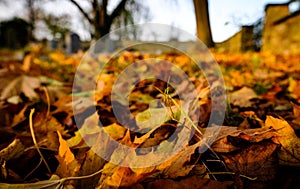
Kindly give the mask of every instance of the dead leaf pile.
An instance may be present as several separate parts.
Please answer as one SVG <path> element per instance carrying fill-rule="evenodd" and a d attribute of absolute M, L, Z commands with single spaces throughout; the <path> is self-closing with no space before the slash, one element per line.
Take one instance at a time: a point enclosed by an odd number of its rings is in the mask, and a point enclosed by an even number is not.
<path fill-rule="evenodd" d="M 214 54 L 222 70 L 228 95 L 228 102 L 218 103 L 212 99 L 223 95 L 219 89 L 220 83 L 216 82 L 210 87 L 207 81 L 216 81 L 217 73 L 208 73 L 207 78 L 188 56 L 176 52 L 153 54 L 125 51 L 115 56 L 107 54 L 88 58 L 89 64 L 84 67 L 85 73 L 81 85 L 71 89 L 75 68 L 79 64 L 80 56 L 67 57 L 61 52 L 52 52 L 44 56 L 33 57 L 29 70 L 23 71 L 18 66 L 18 62 L 2 59 L 0 74 L 0 124 L 0 188 L 136 188 L 141 189 L 164 188 L 279 188 L 296 182 L 300 175 L 295 174 L 300 167 L 300 141 L 299 137 L 300 121 L 299 116 L 300 96 L 298 88 L 300 81 L 298 74 L 300 70 L 297 57 L 291 55 L 281 57 L 266 53 L 225 54 L 220 52 Z M 140 62 L 134 73 L 129 73 L 117 86 L 121 91 L 121 95 L 115 94 L 113 101 L 111 97 L 114 83 L 125 68 L 135 62 Z M 224 125 L 215 125 L 216 121 L 209 124 L 213 102 L 216 106 L 214 114 L 226 107 Z M 150 70 L 161 75 L 165 81 L 157 79 L 146 79 L 131 85 L 129 78 L 137 78 L 146 75 Z M 176 65 L 189 76 L 188 81 L 182 76 L 174 77 L 170 71 L 168 61 Z M 89 75 L 99 62 L 109 62 L 96 80 Z M 189 83 L 193 84 L 197 93 L 196 100 L 181 99 L 179 95 L 193 93 Z M 209 61 L 200 63 L 207 68 L 212 66 Z M 285 173 L 281 170 L 288 170 L 292 167 L 296 171 Z M 32 138 L 31 131 L 35 133 L 36 144 Z M 92 83 L 94 90 L 90 90 L 88 83 Z M 188 112 L 181 110 L 184 103 Z M 151 58 L 151 64 L 142 61 Z M 129 94 L 126 90 L 128 86 L 132 87 Z M 35 113 L 30 115 L 30 109 L 35 109 Z M 117 118 L 115 109 L 121 112 Z M 177 85 L 172 87 L 166 80 Z M 293 176 L 290 180 L 286 180 L 287 175 Z M 202 132 L 208 137 L 202 139 Z M 180 73 L 174 69 L 173 73 Z"/>

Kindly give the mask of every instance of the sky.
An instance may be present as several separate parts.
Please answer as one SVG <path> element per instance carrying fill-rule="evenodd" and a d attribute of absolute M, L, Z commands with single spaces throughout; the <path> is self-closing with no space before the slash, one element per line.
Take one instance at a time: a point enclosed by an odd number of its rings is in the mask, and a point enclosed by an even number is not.
<path fill-rule="evenodd" d="M 220 42 L 225 40 L 236 33 L 240 29 L 240 25 L 245 25 L 254 23 L 260 18 L 264 16 L 264 8 L 267 3 L 283 3 L 288 1 L 286 0 L 209 0 L 209 11 L 210 21 L 213 39 L 216 42 Z M 194 9 L 192 0 L 137 0 L 140 1 L 150 8 L 150 20 L 140 20 L 139 23 L 151 22 L 152 23 L 158 23 L 171 25 L 187 32 L 192 35 L 196 35 L 196 26 Z M 82 39 L 89 39 L 89 32 L 86 30 L 87 26 L 84 22 L 77 9 L 65 0 L 59 0 L 59 5 L 51 3 L 45 3 L 44 5 L 49 12 L 59 14 L 67 13 L 72 15 L 72 29 L 78 33 Z M 21 17 L 25 15 L 24 9 L 21 4 L 14 3 L 13 6 L 9 6 L 0 5 L 0 20 L 8 19 L 16 15 Z M 110 7 L 114 7 L 112 3 Z M 43 33 L 38 34 L 43 36 Z M 23 0 L 17 0 L 20 2 Z"/>
<path fill-rule="evenodd" d="M 210 21 L 213 39 L 216 42 L 220 42 L 225 40 L 239 31 L 240 27 L 239 26 L 243 24 L 245 25 L 254 23 L 260 18 L 264 16 L 264 8 L 266 4 L 271 3 L 283 3 L 288 0 L 209 0 L 209 11 Z M 152 9 L 153 15 L 152 22 L 162 23 L 167 24 L 173 24 L 181 29 L 185 30 L 190 33 L 194 35 L 196 34 L 196 26 L 194 9 L 193 5 L 192 0 L 177 0 L 177 4 L 175 3 L 171 4 L 171 7 L 169 1 L 153 0 L 149 0 L 151 3 L 151 8 L 156 7 Z M 166 7 L 170 7 L 167 10 Z"/>

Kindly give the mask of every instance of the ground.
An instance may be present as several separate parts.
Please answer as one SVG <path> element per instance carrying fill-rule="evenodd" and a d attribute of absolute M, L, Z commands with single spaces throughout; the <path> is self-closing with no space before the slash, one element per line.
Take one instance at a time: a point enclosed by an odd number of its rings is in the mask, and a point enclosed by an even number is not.
<path fill-rule="evenodd" d="M 0 145 L 1 181 L 0 188 L 54 188 L 58 187 L 73 188 L 243 188 L 295 188 L 299 187 L 300 145 L 299 135 L 300 123 L 300 93 L 298 89 L 300 82 L 300 55 L 276 55 L 269 52 L 259 53 L 253 52 L 229 54 L 211 51 L 220 71 L 215 68 L 214 60 L 208 59 L 196 64 L 191 58 L 178 52 L 167 52 L 160 54 L 150 54 L 132 50 L 124 51 L 117 55 L 107 54 L 93 57 L 85 56 L 81 53 L 68 56 L 59 51 L 47 52 L 33 49 L 24 59 L 15 59 L 13 51 L 1 50 L 0 79 L 0 95 L 1 132 Z M 158 74 L 161 78 L 147 78 L 132 85 L 135 78 L 142 78 L 151 72 Z M 124 75 L 124 68 L 133 64 L 132 70 Z M 111 96 L 114 84 L 119 92 Z M 98 67 L 104 62 L 108 63 L 99 72 Z M 189 100 L 194 89 L 197 98 Z M 186 136 L 190 136 L 189 141 L 181 140 Z M 75 73 L 80 80 L 74 80 Z M 124 77 L 118 80 L 120 74 Z M 173 153 L 179 145 L 179 150 Z"/>

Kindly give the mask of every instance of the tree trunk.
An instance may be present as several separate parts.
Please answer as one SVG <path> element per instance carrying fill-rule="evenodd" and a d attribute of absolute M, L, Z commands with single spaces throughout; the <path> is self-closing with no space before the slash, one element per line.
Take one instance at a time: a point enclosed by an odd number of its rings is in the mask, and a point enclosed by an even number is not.
<path fill-rule="evenodd" d="M 211 30 L 209 20 L 208 1 L 209 0 L 193 0 L 194 4 L 196 18 L 197 30 L 197 35 L 200 40 L 209 47 L 213 47 L 214 45 L 212 38 Z"/>
<path fill-rule="evenodd" d="M 125 6 L 128 1 L 129 0 L 121 0 L 117 6 L 115 8 L 110 15 L 107 12 L 108 0 L 104 0 L 100 1 L 98 0 L 94 0 L 90 2 L 92 6 L 92 17 L 90 17 L 90 14 L 83 9 L 79 3 L 75 0 L 69 0 L 70 2 L 74 4 L 88 21 L 93 27 L 93 29 L 94 29 L 92 38 L 97 39 L 98 39 L 109 33 L 113 22 L 117 17 L 121 15 L 121 13 L 125 10 Z"/>
<path fill-rule="evenodd" d="M 107 24 L 109 23 L 102 25 L 101 23 L 97 23 L 97 25 L 95 22 L 94 26 L 94 30 L 95 30 L 93 34 L 93 38 L 98 39 L 104 36 L 110 32 L 111 24 Z"/>
<path fill-rule="evenodd" d="M 29 31 L 29 40 L 32 41 L 34 40 L 34 36 L 35 24 L 36 13 L 35 10 L 36 12 L 34 5 L 34 0 L 27 0 L 26 3 L 26 8 L 28 9 L 29 13 L 29 22 L 30 26 Z"/>

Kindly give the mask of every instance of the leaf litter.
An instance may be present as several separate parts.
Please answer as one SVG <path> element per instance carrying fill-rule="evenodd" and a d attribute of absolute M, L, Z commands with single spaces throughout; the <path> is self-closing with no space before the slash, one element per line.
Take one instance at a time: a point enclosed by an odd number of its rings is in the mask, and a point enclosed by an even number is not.
<path fill-rule="evenodd" d="M 300 68 L 294 55 L 281 57 L 266 53 L 257 54 L 253 53 L 237 54 L 216 53 L 214 54 L 222 69 L 229 98 L 227 105 L 225 120 L 223 126 L 207 127 L 211 109 L 211 95 L 217 95 L 216 88 L 209 88 L 203 76 L 196 74 L 191 60 L 184 55 L 176 53 L 164 53 L 160 55 L 151 55 L 138 52 L 127 52 L 111 59 L 114 66 L 107 68 L 108 72 L 101 75 L 98 80 L 96 93 L 77 93 L 74 102 L 70 96 L 72 76 L 80 60 L 69 59 L 56 52 L 48 55 L 52 64 L 37 57 L 27 72 L 20 70 L 11 70 L 9 64 L 18 65 L 13 62 L 4 62 L 2 66 L 7 66 L 1 75 L 1 79 L 6 85 L 1 84 L 0 109 L 2 126 L 0 130 L 2 138 L 0 147 L 1 181 L 0 188 L 141 188 L 238 188 L 269 188 L 282 186 L 287 183 L 298 183 L 294 180 L 284 181 L 285 174 L 290 174 L 295 180 L 300 177 L 297 172 L 283 173 L 287 166 L 297 170 L 300 164 L 299 137 L 299 116 L 300 96 L 297 88 L 300 82 L 298 75 Z M 149 56 L 166 60 L 171 60 L 186 72 L 198 91 L 198 101 L 194 107 L 200 109 L 201 115 L 195 129 L 212 135 L 215 139 L 205 153 L 199 153 L 199 149 L 204 147 L 205 143 L 201 139 L 201 134 L 196 131 L 190 142 L 184 144 L 184 148 L 173 156 L 160 155 L 167 160 L 151 167 L 138 168 L 130 165 L 131 157 L 143 158 L 143 154 L 158 159 L 157 145 L 173 148 L 180 137 L 169 139 L 181 125 L 182 129 L 190 121 L 178 105 L 182 103 L 172 88 L 167 83 L 157 80 L 143 80 L 135 86 L 128 99 L 132 116 L 130 120 L 115 119 L 111 103 L 116 103 L 120 111 L 125 108 L 123 98 L 116 98 L 118 102 L 111 102 L 109 98 L 111 89 L 117 73 L 126 65 Z M 111 144 L 110 139 L 133 149 L 120 160 L 121 150 Z M 37 110 L 32 116 L 33 131 L 37 141 L 32 141 L 29 124 L 30 111 L 33 107 Z M 109 159 L 127 163 L 130 166 L 124 167 L 110 163 Z M 179 92 L 188 91 L 186 83 L 181 83 Z M 149 68 L 145 65 L 137 70 L 142 74 Z M 259 64 L 253 64 L 252 56 L 259 58 Z M 42 162 L 37 147 L 50 169 Z M 105 151 L 107 156 L 103 159 L 97 154 Z M 221 131 L 214 137 L 214 127 Z M 99 119 L 104 126 L 99 128 Z M 50 74 L 52 70 L 57 70 L 57 73 Z M 163 73 L 166 69 L 156 70 Z M 85 98 L 91 94 L 93 98 Z M 42 73 L 48 73 L 41 78 Z M 47 91 L 42 89 L 46 85 Z M 89 147 L 90 142 L 95 144 Z M 183 116 L 185 120 L 179 120 Z"/>

